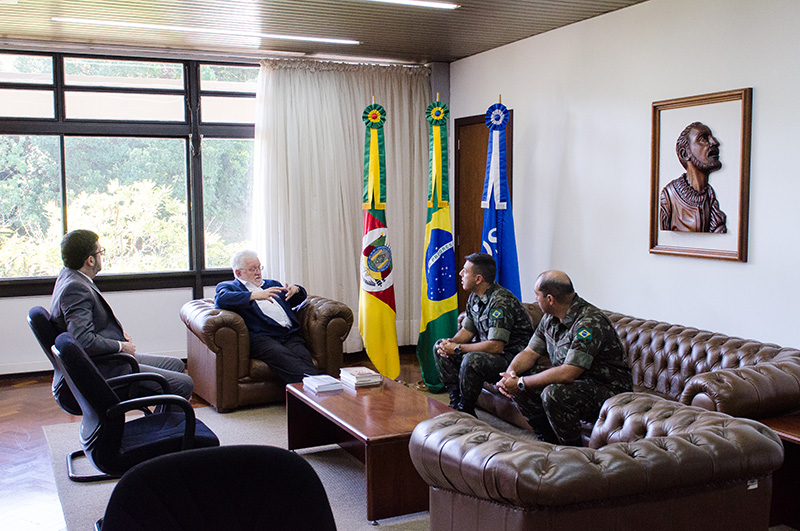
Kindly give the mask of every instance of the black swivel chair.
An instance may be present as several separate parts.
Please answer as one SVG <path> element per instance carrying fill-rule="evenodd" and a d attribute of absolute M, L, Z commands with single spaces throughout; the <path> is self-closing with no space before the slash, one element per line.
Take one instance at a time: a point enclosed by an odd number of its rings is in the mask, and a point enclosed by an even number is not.
<path fill-rule="evenodd" d="M 69 333 L 62 333 L 56 338 L 54 351 L 57 368 L 63 375 L 83 414 L 80 430 L 82 451 L 96 468 L 109 475 L 119 476 L 138 463 L 154 457 L 187 449 L 218 446 L 219 441 L 215 434 L 200 421 L 196 421 L 193 409 L 187 400 L 177 395 L 163 394 L 131 399 L 122 401 L 97 369 L 83 349 Z M 169 389 L 166 379 L 156 373 L 136 373 L 113 378 L 116 384 L 129 384 L 147 379 L 160 382 L 165 391 Z M 156 413 L 126 420 L 126 412 L 154 406 L 171 406 L 157 409 Z"/>
<path fill-rule="evenodd" d="M 151 459 L 127 471 L 117 484 L 109 500 L 104 517 L 96 526 L 97 531 L 209 531 L 237 530 L 304 531 L 336 531 L 336 526 L 325 490 L 318 476 L 309 463 L 295 453 L 277 447 L 244 445 L 192 450 Z"/>
<path fill-rule="evenodd" d="M 61 372 L 58 368 L 52 348 L 58 333 L 51 321 L 49 312 L 41 306 L 36 306 L 29 311 L 28 318 L 28 324 L 46 356 L 51 363 L 54 370 L 52 386 L 52 393 L 56 401 L 63 410 L 69 414 L 78 416 L 82 414 L 80 407 L 68 387 Z M 80 482 L 99 481 L 116 477 L 105 474 L 81 475 L 75 473 L 72 466 L 73 461 L 84 454 L 82 450 L 77 450 L 68 455 L 68 473 L 71 480 Z M 98 361 L 113 361 L 130 364 L 132 373 L 139 373 L 139 366 L 134 357 L 125 353 L 114 353 L 95 358 Z M 114 387 L 118 387 L 113 377 L 107 381 Z"/>

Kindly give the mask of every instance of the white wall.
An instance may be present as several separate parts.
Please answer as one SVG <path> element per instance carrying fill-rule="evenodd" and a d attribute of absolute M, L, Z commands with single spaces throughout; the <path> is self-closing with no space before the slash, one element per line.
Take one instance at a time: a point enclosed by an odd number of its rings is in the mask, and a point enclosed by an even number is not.
<path fill-rule="evenodd" d="M 186 357 L 186 327 L 180 319 L 179 312 L 182 305 L 192 299 L 192 289 L 151 290 L 131 292 L 111 292 L 104 295 L 135 344 L 138 352 Z M 49 310 L 51 296 L 0 299 L 0 338 L 0 374 L 5 374 L 51 370 L 52 368 L 27 325 L 27 314 L 32 307 L 40 305 Z"/>
<path fill-rule="evenodd" d="M 800 216 L 797 154 L 800 150 L 800 3 L 795 0 L 652 0 L 644 3 L 455 62 L 451 66 L 451 114 L 455 118 L 483 113 L 501 94 L 503 103 L 514 110 L 514 211 L 522 277 L 523 300 L 533 301 L 533 283 L 538 272 L 553 268 L 568 271 L 580 295 L 599 306 L 641 317 L 664 320 L 800 348 L 800 341 L 794 333 L 795 301 L 800 299 L 800 285 L 794 280 L 800 257 L 796 232 Z M 651 104 L 655 101 L 753 86 L 753 108 L 749 248 L 748 263 L 649 254 Z"/>

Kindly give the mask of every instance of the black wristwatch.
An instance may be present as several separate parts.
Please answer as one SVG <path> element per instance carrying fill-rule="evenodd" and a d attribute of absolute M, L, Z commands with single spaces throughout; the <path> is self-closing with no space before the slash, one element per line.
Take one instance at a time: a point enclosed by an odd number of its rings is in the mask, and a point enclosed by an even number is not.
<path fill-rule="evenodd" d="M 520 391 L 524 391 L 525 389 L 525 384 L 522 376 L 518 377 L 517 387 Z"/>
<path fill-rule="evenodd" d="M 457 344 L 454 348 L 454 353 L 458 355 L 462 355 L 462 348 L 461 344 Z"/>

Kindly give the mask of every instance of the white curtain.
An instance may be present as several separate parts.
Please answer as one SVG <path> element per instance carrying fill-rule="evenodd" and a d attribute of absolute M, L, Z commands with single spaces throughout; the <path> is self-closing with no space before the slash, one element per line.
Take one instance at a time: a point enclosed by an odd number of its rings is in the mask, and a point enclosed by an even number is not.
<path fill-rule="evenodd" d="M 420 314 L 420 296 L 428 178 L 428 143 L 425 111 L 431 100 L 429 69 L 422 67 L 355 65 L 289 60 L 263 60 L 258 83 L 255 140 L 253 226 L 255 249 L 263 261 L 265 277 L 303 285 L 309 293 L 344 302 L 355 312 L 355 324 L 345 347 L 349 353 L 363 348 L 357 328 L 362 224 L 362 181 L 364 157 L 363 109 L 374 101 L 387 109 L 385 132 L 387 207 L 386 215 L 393 260 L 399 345 L 411 345 L 417 342 Z"/>

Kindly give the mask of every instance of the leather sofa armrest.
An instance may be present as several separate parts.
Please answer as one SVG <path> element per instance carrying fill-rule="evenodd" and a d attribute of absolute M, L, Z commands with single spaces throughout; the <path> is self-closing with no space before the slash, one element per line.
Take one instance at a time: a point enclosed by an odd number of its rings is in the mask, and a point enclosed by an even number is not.
<path fill-rule="evenodd" d="M 225 351 L 236 350 L 236 372 L 230 376 L 236 378 L 246 377 L 249 373 L 249 333 L 243 319 L 235 312 L 219 309 L 215 307 L 212 299 L 197 299 L 183 305 L 180 312 L 181 318 L 189 330 L 208 347 L 210 351 L 218 355 Z M 230 359 L 225 364 L 232 363 Z"/>
<path fill-rule="evenodd" d="M 352 327 L 354 318 L 352 310 L 343 303 L 322 297 L 309 295 L 297 313 L 300 324 L 300 333 L 306 341 L 308 347 L 320 371 L 338 378 L 340 369 L 343 364 L 343 344 Z"/>
<path fill-rule="evenodd" d="M 696 375 L 689 380 L 680 398 L 681 403 L 702 407 L 714 411 L 719 411 L 733 416 L 758 419 L 781 415 L 800 408 L 800 359 L 795 356 L 781 360 L 761 363 L 751 366 L 723 369 Z"/>
<path fill-rule="evenodd" d="M 447 413 L 421 423 L 413 431 L 409 446 L 412 461 L 423 479 L 431 486 L 519 507 L 564 506 L 582 503 L 593 503 L 731 480 L 765 477 L 781 465 L 783 458 L 782 444 L 775 433 L 755 421 L 735 418 L 671 402 L 675 406 L 683 409 L 691 422 L 684 422 L 679 433 L 669 436 L 649 438 L 643 436 L 630 442 L 612 443 L 597 449 L 559 446 L 507 434 L 468 415 L 458 412 Z M 627 428 L 640 435 L 647 433 L 646 415 L 630 415 L 626 421 L 624 412 L 628 403 L 622 402 L 611 409 L 613 417 L 638 426 Z M 631 407 L 646 410 L 655 403 L 646 401 Z M 644 395 L 661 403 L 670 401 Z M 674 413 L 676 409 L 667 407 L 666 414 Z"/>

